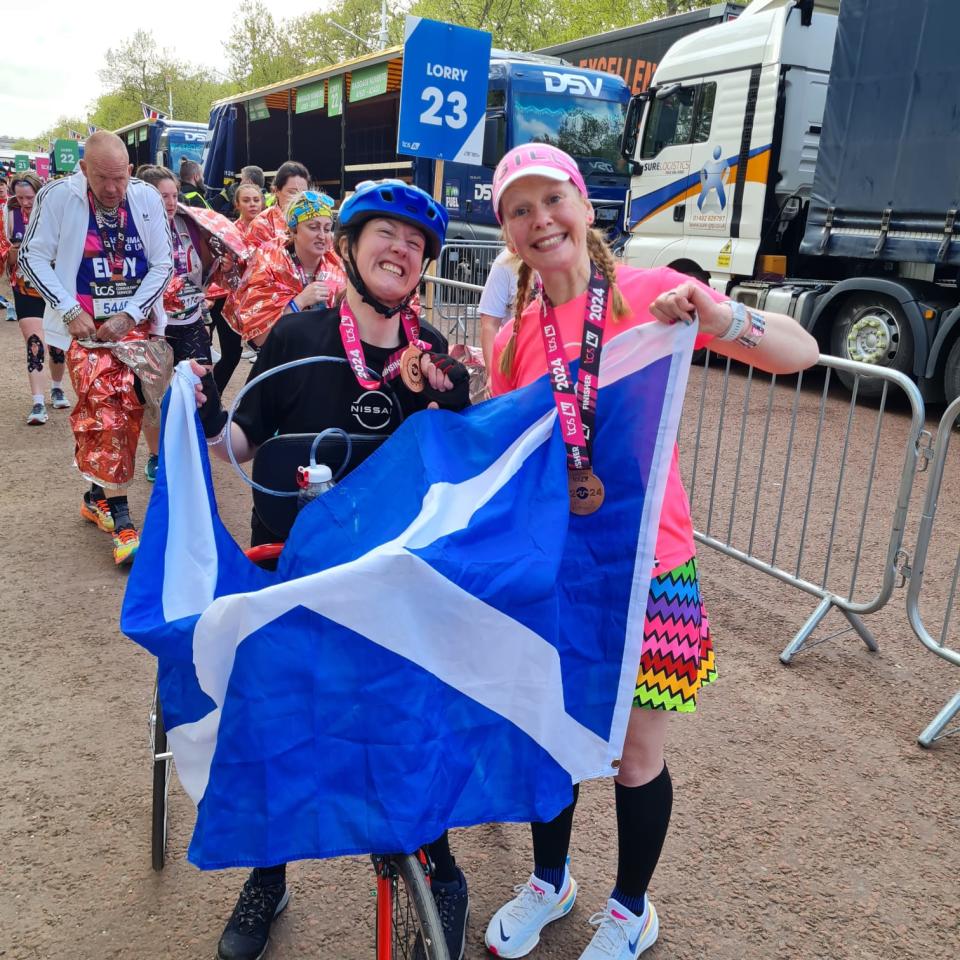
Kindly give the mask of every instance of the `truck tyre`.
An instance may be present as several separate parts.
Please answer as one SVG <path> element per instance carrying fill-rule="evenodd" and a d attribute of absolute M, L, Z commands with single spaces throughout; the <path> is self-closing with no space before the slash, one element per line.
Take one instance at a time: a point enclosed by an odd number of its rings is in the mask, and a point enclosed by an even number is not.
<path fill-rule="evenodd" d="M 944 390 L 946 402 L 950 403 L 960 395 L 960 337 L 952 345 L 946 359 L 944 370 Z"/>
<path fill-rule="evenodd" d="M 835 317 L 830 340 L 831 354 L 843 358 L 869 363 L 911 375 L 914 350 L 913 335 L 903 309 L 894 299 L 879 294 L 869 295 L 851 296 L 842 303 Z M 879 397 L 885 381 L 878 377 L 861 377 L 857 394 L 869 398 Z M 838 370 L 837 375 L 843 385 L 852 390 L 855 376 L 847 371 Z"/>

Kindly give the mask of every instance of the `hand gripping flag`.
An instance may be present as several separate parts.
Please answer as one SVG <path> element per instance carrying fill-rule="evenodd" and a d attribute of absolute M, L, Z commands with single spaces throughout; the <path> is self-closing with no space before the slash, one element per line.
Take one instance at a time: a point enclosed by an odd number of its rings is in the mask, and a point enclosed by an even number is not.
<path fill-rule="evenodd" d="M 570 802 L 573 782 L 615 773 L 630 712 L 662 497 L 683 397 L 695 329 L 649 323 L 617 335 L 604 349 L 594 464 L 606 487 L 606 503 L 592 516 L 570 515 L 564 447 L 547 378 L 460 414 L 434 410 L 416 414 L 341 483 L 307 506 L 297 519 L 275 572 L 262 571 L 246 559 L 217 516 L 206 449 L 195 412 L 192 374 L 181 364 L 166 404 L 160 469 L 123 606 L 122 629 L 158 657 L 161 700 L 179 778 L 199 809 L 188 857 L 201 868 L 259 865 L 364 852 L 407 852 L 435 839 L 445 828 L 486 822 L 549 820 Z"/>

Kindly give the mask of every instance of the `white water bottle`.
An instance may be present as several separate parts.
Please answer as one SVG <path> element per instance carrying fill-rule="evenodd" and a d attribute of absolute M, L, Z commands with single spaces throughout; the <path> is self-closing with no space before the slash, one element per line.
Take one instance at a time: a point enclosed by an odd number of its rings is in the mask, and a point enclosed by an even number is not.
<path fill-rule="evenodd" d="M 313 464 L 298 467 L 298 485 L 300 489 L 297 500 L 298 510 L 302 509 L 307 504 L 334 486 L 331 469 L 325 464 Z"/>

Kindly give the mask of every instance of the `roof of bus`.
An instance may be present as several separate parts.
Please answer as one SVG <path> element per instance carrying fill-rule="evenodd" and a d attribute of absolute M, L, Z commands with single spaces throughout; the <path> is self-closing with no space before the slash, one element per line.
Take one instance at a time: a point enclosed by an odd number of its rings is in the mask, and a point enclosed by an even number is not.
<path fill-rule="evenodd" d="M 183 121 L 166 118 L 158 118 L 167 124 L 179 127 L 201 129 L 208 129 L 208 124 L 200 122 Z M 140 119 L 115 130 L 111 132 L 119 135 L 146 125 L 156 124 L 158 120 Z"/>
<path fill-rule="evenodd" d="M 318 69 L 275 83 L 220 99 L 213 103 L 214 107 L 238 103 L 276 93 L 280 93 L 296 87 L 364 67 L 402 58 L 403 46 L 395 46 L 373 53 L 367 54 L 336 64 Z"/>

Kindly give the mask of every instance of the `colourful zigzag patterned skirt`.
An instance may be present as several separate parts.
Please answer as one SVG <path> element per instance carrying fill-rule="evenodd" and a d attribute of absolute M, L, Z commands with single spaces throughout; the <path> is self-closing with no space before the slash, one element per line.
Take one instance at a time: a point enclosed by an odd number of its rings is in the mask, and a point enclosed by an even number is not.
<path fill-rule="evenodd" d="M 698 690 L 716 678 L 715 656 L 707 617 L 701 601 L 695 557 L 687 562 L 652 580 L 647 605 L 641 661 L 633 702 L 636 706 L 684 712 L 695 712 Z"/>

